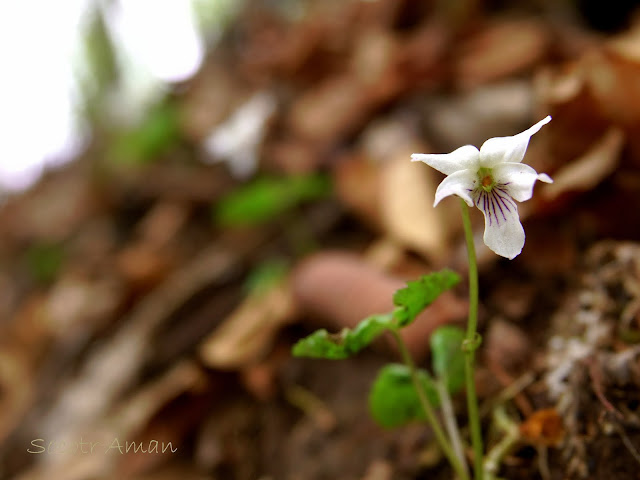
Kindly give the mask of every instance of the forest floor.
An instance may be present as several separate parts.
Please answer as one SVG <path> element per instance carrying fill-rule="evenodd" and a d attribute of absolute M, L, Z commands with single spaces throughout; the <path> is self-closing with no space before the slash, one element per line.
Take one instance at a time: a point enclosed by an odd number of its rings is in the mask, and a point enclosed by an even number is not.
<path fill-rule="evenodd" d="M 483 216 L 474 211 L 480 274 L 480 346 L 476 379 L 487 448 L 501 440 L 492 415 L 500 406 L 518 426 L 522 438 L 501 461 L 499 477 L 512 480 L 638 479 L 640 456 L 640 96 L 640 22 L 601 25 L 569 8 L 570 2 L 544 2 L 504 9 L 459 2 L 460 10 L 428 2 L 351 0 L 342 2 L 310 2 L 301 18 L 292 19 L 268 2 L 251 2 L 213 50 L 197 76 L 177 87 L 139 129 L 127 132 L 99 131 L 78 160 L 48 174 L 34 188 L 6 199 L 0 209 L 0 477 L 20 479 L 104 479 L 373 480 L 448 479 L 453 477 L 427 426 L 415 423 L 392 431 L 377 426 L 368 413 L 367 396 L 379 368 L 398 357 L 385 341 L 345 361 L 292 358 L 291 345 L 318 327 L 338 331 L 371 314 L 391 310 L 394 291 L 425 273 L 449 267 L 466 276 L 466 256 L 457 202 L 448 199 L 433 209 L 434 192 L 443 175 L 409 159 L 412 152 L 443 153 L 496 136 L 514 135 L 550 114 L 554 120 L 533 137 L 524 162 L 554 178 L 554 184 L 536 186 L 533 199 L 519 206 L 527 239 L 522 254 L 509 262 L 482 245 Z M 465 325 L 468 287 L 464 281 L 428 308 L 406 337 L 417 363 L 428 365 L 429 332 L 441 324 Z M 464 394 L 453 398 L 461 427 L 467 435 Z M 118 449 L 127 442 L 143 447 L 137 452 Z"/>

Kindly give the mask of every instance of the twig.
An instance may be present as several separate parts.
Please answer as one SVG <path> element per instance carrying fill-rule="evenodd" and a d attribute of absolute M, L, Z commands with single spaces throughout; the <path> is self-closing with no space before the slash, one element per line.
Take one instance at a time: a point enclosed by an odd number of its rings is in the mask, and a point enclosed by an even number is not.
<path fill-rule="evenodd" d="M 435 384 L 441 403 L 441 409 L 444 420 L 445 430 L 446 428 L 454 452 L 464 469 L 468 473 L 464 451 L 460 435 L 460 430 L 455 415 L 452 403 L 451 397 L 448 391 L 445 383 L 442 379 L 438 379 Z"/>
<path fill-rule="evenodd" d="M 495 407 L 493 418 L 496 424 L 500 429 L 506 433 L 502 440 L 491 449 L 487 454 L 484 461 L 483 468 L 486 480 L 495 480 L 501 463 L 503 459 L 520 438 L 520 432 L 517 424 L 508 417 L 502 405 Z"/>

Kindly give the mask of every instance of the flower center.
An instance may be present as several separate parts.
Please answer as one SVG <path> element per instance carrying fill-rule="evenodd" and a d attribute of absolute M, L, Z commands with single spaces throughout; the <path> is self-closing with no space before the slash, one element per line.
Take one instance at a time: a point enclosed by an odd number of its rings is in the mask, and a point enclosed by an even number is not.
<path fill-rule="evenodd" d="M 483 190 L 487 192 L 491 191 L 496 183 L 492 175 L 491 169 L 487 168 L 481 168 L 478 172 L 478 176 L 480 180 L 480 184 Z"/>

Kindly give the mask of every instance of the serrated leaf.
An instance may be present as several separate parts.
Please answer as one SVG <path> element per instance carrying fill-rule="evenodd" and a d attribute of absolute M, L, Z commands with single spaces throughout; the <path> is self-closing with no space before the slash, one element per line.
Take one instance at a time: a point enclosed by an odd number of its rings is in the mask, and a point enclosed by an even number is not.
<path fill-rule="evenodd" d="M 294 356 L 333 359 L 341 359 L 349 357 L 357 353 L 368 345 L 386 330 L 393 328 L 392 322 L 393 318 L 390 314 L 371 316 L 361 321 L 353 330 L 344 328 L 339 334 L 331 334 L 324 329 L 319 330 L 299 341 L 293 346 L 292 352 Z"/>
<path fill-rule="evenodd" d="M 310 335 L 298 341 L 292 348 L 292 354 L 297 357 L 303 357 L 337 359 L 347 358 L 349 356 L 346 352 L 342 343 L 341 334 L 330 334 L 325 328 L 314 332 Z"/>
<path fill-rule="evenodd" d="M 413 322 L 418 315 L 437 298 L 440 294 L 456 285 L 460 280 L 460 276 L 456 273 L 447 269 L 422 276 L 419 280 L 408 282 L 406 287 L 395 292 L 393 299 L 394 303 L 397 307 L 394 313 L 400 327 L 406 326 Z"/>
<path fill-rule="evenodd" d="M 433 332 L 430 338 L 430 343 L 432 359 L 432 365 L 435 375 L 440 378 L 445 380 L 447 389 L 450 393 L 455 393 L 461 390 L 464 384 L 465 378 L 465 356 L 461 346 L 465 338 L 465 334 L 463 330 L 457 327 L 448 325 L 440 327 Z"/>
<path fill-rule="evenodd" d="M 279 178 L 260 178 L 244 186 L 225 197 L 216 205 L 214 213 L 216 222 L 223 226 L 253 225 L 269 221 L 300 203 L 323 197 L 330 191 L 330 184 L 326 176 L 320 175 L 310 175 Z"/>
<path fill-rule="evenodd" d="M 388 364 L 381 370 L 372 386 L 369 396 L 369 406 L 371 414 L 377 423 L 384 427 L 389 428 L 397 427 L 413 421 L 424 421 L 426 418 L 417 393 L 412 382 L 409 367 L 399 364 Z M 439 399 L 435 385 L 425 370 L 418 370 L 419 379 L 429 401 L 434 408 L 439 407 Z"/>

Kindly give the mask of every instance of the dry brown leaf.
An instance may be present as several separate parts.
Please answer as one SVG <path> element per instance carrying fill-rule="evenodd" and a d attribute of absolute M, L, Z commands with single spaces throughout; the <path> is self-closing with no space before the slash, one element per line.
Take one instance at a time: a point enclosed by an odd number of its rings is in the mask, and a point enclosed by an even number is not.
<path fill-rule="evenodd" d="M 454 67 L 456 81 L 461 87 L 469 88 L 529 69 L 542 59 L 548 46 L 548 33 L 545 26 L 535 20 L 504 20 L 491 24 L 477 34 L 469 38 L 461 48 L 461 55 Z"/>
<path fill-rule="evenodd" d="M 288 138 L 283 140 L 275 141 L 266 144 L 264 157 L 262 159 L 265 168 L 272 168 L 290 175 L 296 175 L 305 174 L 315 171 L 327 160 L 326 156 L 320 155 L 320 148 L 310 142 L 297 138 Z"/>
<path fill-rule="evenodd" d="M 380 227 L 379 187 L 380 166 L 362 155 L 354 155 L 349 157 L 343 157 L 333 171 L 333 177 L 336 193 L 342 204 L 353 212 L 360 218 L 369 224 Z"/>
<path fill-rule="evenodd" d="M 548 130 L 544 137 L 547 141 L 547 163 L 554 161 L 550 166 L 563 165 L 570 162 L 583 155 L 589 150 L 594 138 L 599 138 L 610 128 L 611 124 L 599 107 L 598 103 L 583 76 L 581 63 L 577 62 L 568 64 L 562 69 L 545 69 L 540 71 L 534 81 L 536 95 L 546 110 L 553 118 L 553 127 Z"/>
<path fill-rule="evenodd" d="M 246 94 L 230 65 L 215 61 L 212 57 L 212 61 L 204 62 L 201 69 L 195 77 L 189 81 L 189 88 L 185 97 L 180 104 L 180 117 L 182 133 L 195 143 L 200 143 L 216 125 L 220 124 Z"/>
<path fill-rule="evenodd" d="M 203 343 L 200 348 L 200 355 L 205 365 L 213 368 L 228 369 L 237 369 L 257 361 L 273 343 L 275 337 L 282 326 L 290 322 L 295 314 L 295 309 L 289 283 L 283 282 L 264 292 L 257 292 L 249 295 L 245 300 Z"/>
<path fill-rule="evenodd" d="M 616 169 L 625 138 L 624 133 L 619 129 L 614 127 L 609 129 L 604 136 L 594 143 L 584 155 L 553 174 L 554 183 L 547 186 L 543 191 L 543 195 L 549 199 L 553 199 L 564 193 L 574 191 L 588 191 L 596 186 Z"/>
<path fill-rule="evenodd" d="M 362 480 L 392 480 L 393 474 L 394 469 L 390 462 L 385 460 L 375 459 L 369 466 Z"/>
<path fill-rule="evenodd" d="M 550 146 L 555 158 L 561 163 L 586 154 L 587 150 L 592 148 L 593 138 L 602 136 L 612 125 L 624 130 L 633 162 L 637 162 L 640 157 L 640 142 L 637 138 L 640 131 L 640 58 L 638 44 L 640 36 L 640 23 L 635 28 L 605 43 L 593 44 L 582 55 L 579 59 L 566 64 L 561 68 L 545 70 L 537 77 L 537 91 L 542 102 L 547 104 L 554 119 L 555 128 L 548 133 L 552 140 Z"/>
<path fill-rule="evenodd" d="M 403 245 L 430 257 L 435 258 L 442 256 L 446 249 L 445 239 L 446 233 L 438 213 L 432 207 L 435 196 L 436 184 L 430 172 L 423 165 L 410 162 L 411 150 L 397 152 L 395 156 L 383 165 L 380 177 L 380 192 L 379 197 L 383 226 L 389 235 Z"/>
<path fill-rule="evenodd" d="M 179 235 L 181 229 L 185 224 L 189 215 L 189 207 L 185 204 L 176 202 L 159 200 L 150 210 L 140 222 L 137 227 L 138 233 L 143 240 L 156 248 L 161 248 L 166 246 Z"/>
<path fill-rule="evenodd" d="M 326 142 L 330 143 L 351 130 L 366 118 L 371 107 L 371 100 L 367 95 L 361 82 L 351 75 L 333 76 L 313 89 L 308 90 L 297 98 L 289 113 L 288 124 L 292 131 L 301 137 L 316 142 Z"/>
<path fill-rule="evenodd" d="M 171 260 L 167 258 L 167 254 L 162 254 L 147 243 L 139 242 L 127 246 L 116 255 L 115 264 L 119 272 L 129 283 L 132 289 L 136 291 L 145 291 L 153 287 L 163 280 L 169 272 Z"/>
<path fill-rule="evenodd" d="M 105 277 L 100 279 L 91 281 L 78 275 L 69 274 L 62 277 L 50 291 L 43 313 L 43 320 L 52 335 L 58 338 L 68 340 L 74 337 L 73 331 L 75 328 L 77 334 L 84 335 L 88 332 L 95 330 L 109 321 L 122 303 L 123 298 L 122 285 L 112 278 Z"/>
<path fill-rule="evenodd" d="M 640 22 L 637 22 L 634 28 L 604 44 L 601 48 L 593 49 L 582 58 L 584 76 L 599 103 L 601 108 L 610 118 L 614 122 L 622 126 L 629 127 L 636 126 L 640 118 L 640 83 L 638 79 L 640 74 Z"/>
<path fill-rule="evenodd" d="M 613 39 L 609 42 L 609 46 L 620 55 L 634 62 L 640 62 L 640 21 L 636 21 L 635 25 L 630 29 L 619 36 Z"/>
<path fill-rule="evenodd" d="M 425 101 L 421 110 L 426 126 L 432 137 L 444 151 L 452 151 L 463 145 L 470 144 L 479 147 L 488 138 L 513 134 L 528 127 L 535 116 L 532 110 L 534 103 L 533 89 L 530 82 L 521 80 L 509 80 L 479 87 L 469 91 L 456 93 L 448 96 L 440 95 L 430 97 Z"/>
<path fill-rule="evenodd" d="M 536 411 L 523 422 L 520 426 L 520 433 L 527 441 L 536 445 L 551 446 L 557 446 L 563 439 L 565 435 L 565 431 L 562 419 L 557 410 L 552 408 Z"/>
<path fill-rule="evenodd" d="M 399 85 L 401 91 L 404 87 L 409 90 L 417 88 L 422 89 L 434 88 L 448 76 L 450 66 L 446 60 L 446 56 L 450 45 L 451 29 L 445 24 L 435 21 L 429 21 L 406 36 L 399 42 L 394 57 L 394 63 L 387 73 L 385 79 L 387 83 L 393 84 L 394 79 Z"/>
<path fill-rule="evenodd" d="M 640 84 L 638 80 L 640 73 L 640 61 L 628 59 L 611 49 L 602 49 L 589 53 L 583 60 L 583 70 L 586 80 L 600 107 L 615 123 L 626 126 L 633 126 L 640 118 Z"/>
<path fill-rule="evenodd" d="M 0 444 L 4 442 L 13 429 L 19 424 L 32 405 L 36 391 L 35 386 L 35 377 L 30 360 L 22 351 L 13 351 L 3 348 L 0 352 L 0 390 L 2 394 L 0 398 Z"/>
<path fill-rule="evenodd" d="M 93 215 L 97 215 L 103 206 L 94 184 L 86 171 L 86 164 L 82 162 L 71 167 L 64 173 L 55 173 L 42 180 L 37 189 L 30 190 L 9 199 L 0 211 L 0 232 L 4 241 L 13 238 L 51 242 L 59 241 L 66 238 Z"/>
<path fill-rule="evenodd" d="M 396 40 L 392 34 L 383 30 L 371 29 L 363 32 L 357 39 L 352 56 L 351 62 L 351 68 L 356 78 L 365 86 L 374 86 L 380 82 L 380 79 L 385 73 L 393 59 L 396 48 Z"/>

